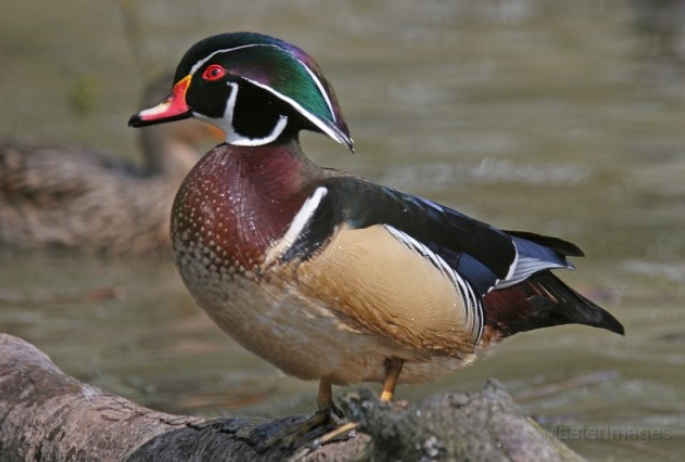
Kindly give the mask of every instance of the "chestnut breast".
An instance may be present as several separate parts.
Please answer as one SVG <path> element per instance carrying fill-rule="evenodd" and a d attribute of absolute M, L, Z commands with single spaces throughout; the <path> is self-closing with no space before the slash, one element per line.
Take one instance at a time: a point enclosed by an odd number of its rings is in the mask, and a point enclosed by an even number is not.
<path fill-rule="evenodd" d="M 185 179 L 178 192 L 173 207 L 171 226 L 172 240 L 177 259 L 180 265 L 179 253 L 190 254 L 200 261 L 210 270 L 221 266 L 244 271 L 255 269 L 263 260 L 266 249 L 282 236 L 309 193 L 308 180 L 317 177 L 318 171 L 299 152 L 298 145 L 246 147 L 221 144 L 205 155 Z"/>

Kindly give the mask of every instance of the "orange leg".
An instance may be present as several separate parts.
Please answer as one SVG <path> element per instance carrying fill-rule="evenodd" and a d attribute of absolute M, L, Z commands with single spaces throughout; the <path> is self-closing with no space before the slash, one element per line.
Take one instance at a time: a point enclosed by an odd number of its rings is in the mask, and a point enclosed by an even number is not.
<path fill-rule="evenodd" d="M 332 394 L 332 386 L 330 382 L 322 378 L 319 383 L 319 388 L 317 400 L 318 412 L 305 421 L 293 426 L 285 427 L 280 431 L 270 436 L 260 443 L 261 449 L 263 450 L 277 444 L 284 444 L 289 447 L 296 447 L 307 442 L 305 438 L 309 433 L 318 428 L 331 425 L 337 425 L 339 420 L 344 417 L 342 413 L 334 404 Z M 322 444 L 343 435 L 349 434 L 355 427 L 342 429 L 341 431 L 339 426 L 334 430 L 324 435 L 320 438 L 318 444 Z"/>
<path fill-rule="evenodd" d="M 321 410 L 327 410 L 333 408 L 332 387 L 331 383 L 324 379 L 320 379 L 319 386 L 317 401 L 318 409 Z"/>
<path fill-rule="evenodd" d="M 331 383 L 322 378 L 319 383 L 319 391 L 317 401 L 319 409 L 315 418 L 319 415 L 325 416 L 329 419 L 335 419 L 339 422 L 344 419 L 344 415 L 335 405 L 332 398 L 332 388 Z M 333 430 L 321 436 L 315 444 L 320 445 L 325 444 L 342 436 L 350 436 L 356 430 L 357 424 L 353 422 L 347 422 L 341 424 Z"/>
<path fill-rule="evenodd" d="M 390 358 L 385 361 L 386 374 L 380 399 L 381 401 L 388 402 L 392 401 L 394 396 L 396 385 L 404 364 L 404 360 L 397 358 Z"/>
<path fill-rule="evenodd" d="M 386 372 L 380 400 L 385 402 L 389 402 L 393 400 L 396 384 L 403 367 L 404 360 L 397 358 L 390 358 L 385 361 Z M 331 384 L 321 379 L 319 386 L 318 402 L 320 413 L 325 410 L 329 410 L 332 416 L 336 409 L 332 401 Z M 350 436 L 357 428 L 358 424 L 355 422 L 348 422 L 341 425 L 334 430 L 322 436 L 317 443 L 324 444 L 345 435 Z"/>
<path fill-rule="evenodd" d="M 330 382 L 322 378 L 319 383 L 319 388 L 317 400 L 318 409 L 319 409 L 318 413 L 323 414 L 330 415 L 331 418 L 340 420 L 344 418 L 342 411 L 334 404 L 332 392 L 332 386 Z"/>

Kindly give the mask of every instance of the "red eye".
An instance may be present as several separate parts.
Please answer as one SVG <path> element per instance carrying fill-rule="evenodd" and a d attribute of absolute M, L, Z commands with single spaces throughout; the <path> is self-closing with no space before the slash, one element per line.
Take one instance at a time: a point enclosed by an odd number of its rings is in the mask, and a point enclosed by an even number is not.
<path fill-rule="evenodd" d="M 202 78 L 207 81 L 213 81 L 221 79 L 226 73 L 226 70 L 221 66 L 217 64 L 212 64 L 206 68 L 202 75 Z"/>

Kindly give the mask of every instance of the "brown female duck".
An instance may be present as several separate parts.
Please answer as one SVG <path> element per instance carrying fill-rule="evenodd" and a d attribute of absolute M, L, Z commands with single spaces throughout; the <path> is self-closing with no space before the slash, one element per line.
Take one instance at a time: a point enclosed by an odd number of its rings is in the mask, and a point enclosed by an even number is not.
<path fill-rule="evenodd" d="M 18 248 L 62 247 L 109 254 L 145 254 L 170 251 L 169 216 L 174 195 L 183 178 L 200 157 L 196 146 L 210 135 L 210 126 L 196 121 L 186 121 L 180 124 L 147 128 L 140 133 L 140 142 L 145 162 L 139 167 L 85 147 L 31 142 L 8 141 L 0 142 L 0 245 Z M 172 76 L 163 76 L 152 82 L 145 91 L 144 102 L 158 101 L 167 90 Z"/>

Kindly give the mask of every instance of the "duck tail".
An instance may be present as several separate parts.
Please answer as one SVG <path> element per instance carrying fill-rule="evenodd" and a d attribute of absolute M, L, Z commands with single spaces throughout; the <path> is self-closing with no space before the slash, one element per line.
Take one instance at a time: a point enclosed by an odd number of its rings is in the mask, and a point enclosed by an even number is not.
<path fill-rule="evenodd" d="M 519 284 L 506 288 L 488 293 L 483 300 L 485 316 L 485 325 L 503 337 L 530 330 L 565 324 L 582 324 L 604 329 L 621 335 L 625 334 L 623 325 L 611 314 L 571 288 L 549 271 L 543 271 L 533 275 Z"/>

